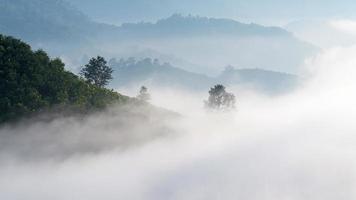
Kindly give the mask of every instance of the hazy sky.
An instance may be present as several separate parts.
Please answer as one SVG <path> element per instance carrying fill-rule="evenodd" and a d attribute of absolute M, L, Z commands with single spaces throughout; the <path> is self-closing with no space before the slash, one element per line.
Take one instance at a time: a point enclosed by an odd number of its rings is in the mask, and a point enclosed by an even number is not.
<path fill-rule="evenodd" d="M 117 24 L 124 22 L 135 21 L 149 21 L 168 16 L 174 13 L 190 14 L 214 17 L 225 17 L 254 22 L 268 24 L 282 24 L 294 20 L 315 18 L 319 19 L 338 18 L 352 18 L 355 14 L 356 6 L 356 2 L 351 0 L 344 0 L 340 1 L 332 0 L 300 0 L 296 1 L 286 0 L 99 0 L 68 0 L 87 14 L 97 20 Z"/>

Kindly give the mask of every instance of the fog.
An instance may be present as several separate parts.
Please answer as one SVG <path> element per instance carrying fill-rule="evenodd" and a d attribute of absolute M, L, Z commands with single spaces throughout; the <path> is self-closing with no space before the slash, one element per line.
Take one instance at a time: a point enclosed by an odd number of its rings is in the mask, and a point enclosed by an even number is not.
<path fill-rule="evenodd" d="M 212 0 L 193 0 L 195 1 L 183 0 L 178 1 L 170 0 L 163 1 L 157 0 L 146 1 L 142 0 L 133 0 L 129 1 L 121 0 L 104 0 L 99 2 L 95 0 L 67 0 L 78 7 L 87 14 L 96 20 L 114 24 L 119 24 L 125 22 L 155 20 L 169 14 L 176 12 L 190 14 L 208 15 L 210 16 L 223 17 L 268 24 L 284 23 L 291 20 L 310 18 L 320 18 L 341 17 L 345 16 L 350 17 L 354 17 L 355 4 L 350 0 L 344 0 L 340 2 L 316 0 L 312 1 L 303 0 L 299 1 L 283 0 L 266 0 L 262 1 L 254 0 L 247 1 L 241 0 L 224 0 L 220 1 Z"/>
<path fill-rule="evenodd" d="M 173 91 L 150 88 L 152 96 L 151 103 L 179 114 L 169 114 L 156 111 L 148 112 L 137 107 L 135 112 L 115 108 L 80 119 L 64 117 L 46 122 L 34 119 L 12 126 L 3 127 L 0 131 L 1 156 L 0 175 L 0 199 L 51 199 L 55 200 L 72 199 L 84 200 L 97 199 L 195 199 L 242 199 L 255 200 L 259 199 L 274 200 L 279 199 L 304 200 L 355 199 L 356 152 L 354 148 L 356 141 L 354 120 L 356 113 L 356 82 L 354 78 L 356 74 L 356 46 L 354 47 L 329 49 L 308 60 L 304 66 L 305 82 L 299 85 L 299 89 L 282 96 L 266 96 L 236 87 L 231 87 L 227 89 L 236 94 L 238 101 L 237 110 L 229 113 L 211 113 L 204 110 L 203 101 L 207 94 L 192 94 L 185 91 Z M 137 112 L 146 113 L 146 118 L 140 118 Z"/>
<path fill-rule="evenodd" d="M 201 36 L 197 37 L 166 39 L 150 39 L 124 42 L 120 43 L 111 42 L 109 45 L 104 45 L 102 49 L 105 54 L 114 57 L 147 57 L 158 58 L 164 62 L 168 62 L 185 70 L 193 72 L 214 75 L 221 73 L 225 66 L 231 65 L 243 68 L 264 68 L 262 69 L 298 74 L 300 66 L 307 57 L 314 54 L 318 51 L 315 47 L 291 37 L 267 36 L 257 37 L 236 37 L 218 36 L 206 37 Z"/>
<path fill-rule="evenodd" d="M 322 48 L 330 48 L 338 46 L 343 46 L 347 47 L 355 43 L 356 24 L 354 20 L 339 18 L 334 19 L 324 20 L 312 20 L 308 19 L 297 21 L 293 21 L 282 27 L 284 28 L 292 33 L 302 40 L 315 45 Z"/>

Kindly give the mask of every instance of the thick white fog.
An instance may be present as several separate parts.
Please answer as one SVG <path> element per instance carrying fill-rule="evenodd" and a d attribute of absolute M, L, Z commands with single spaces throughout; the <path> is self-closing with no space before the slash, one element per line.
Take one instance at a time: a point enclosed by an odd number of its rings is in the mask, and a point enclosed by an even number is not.
<path fill-rule="evenodd" d="M 16 128 L 6 126 L 0 130 L 1 157 L 0 174 L 0 199 L 33 200 L 41 199 L 64 200 L 119 199 L 186 200 L 209 199 L 286 200 L 332 200 L 337 199 L 352 200 L 356 198 L 356 134 L 356 126 L 354 120 L 356 116 L 356 47 L 328 49 L 314 58 L 308 60 L 305 66 L 306 81 L 300 85 L 299 89 L 283 96 L 265 96 L 237 88 L 227 88 L 236 94 L 238 103 L 236 112 L 221 114 L 204 112 L 203 105 L 205 94 L 190 94 L 183 91 L 172 91 L 150 88 L 153 104 L 181 114 L 167 121 L 167 116 L 161 113 L 149 112 L 146 119 L 126 118 L 125 113 L 115 108 L 102 114 L 92 116 L 87 119 L 63 118 L 46 123 L 40 122 L 19 124 Z M 140 136 L 146 139 L 135 139 Z"/>

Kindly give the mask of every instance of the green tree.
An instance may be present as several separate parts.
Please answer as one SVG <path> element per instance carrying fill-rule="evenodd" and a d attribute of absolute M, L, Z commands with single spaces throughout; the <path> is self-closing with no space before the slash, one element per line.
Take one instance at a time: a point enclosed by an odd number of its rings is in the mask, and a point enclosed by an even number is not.
<path fill-rule="evenodd" d="M 205 101 L 205 105 L 208 109 L 219 110 L 230 110 L 235 108 L 235 105 L 236 101 L 235 96 L 231 93 L 226 92 L 226 89 L 224 85 L 218 84 L 211 88 L 209 92 L 209 97 L 207 101 Z"/>
<path fill-rule="evenodd" d="M 36 113 L 54 108 L 70 108 L 80 112 L 85 112 L 100 109 L 112 103 L 123 103 L 128 102 L 129 98 L 113 91 L 89 83 L 81 79 L 77 75 L 65 70 L 64 63 L 59 59 L 50 59 L 46 53 L 42 50 L 32 51 L 30 46 L 14 38 L 0 35 L 0 123 L 20 118 L 28 114 Z"/>
<path fill-rule="evenodd" d="M 96 57 L 98 58 L 94 58 L 90 59 L 89 63 L 82 68 L 80 74 L 90 83 L 94 85 L 99 87 L 103 87 L 106 86 L 113 77 L 112 76 L 113 70 L 112 68 L 108 66 L 106 61 L 103 57 L 99 56 Z"/>
<path fill-rule="evenodd" d="M 141 101 L 149 101 L 150 99 L 151 98 L 149 92 L 148 94 L 148 89 L 144 86 L 143 85 L 140 89 L 139 93 L 137 97 L 137 99 L 139 99 Z"/>

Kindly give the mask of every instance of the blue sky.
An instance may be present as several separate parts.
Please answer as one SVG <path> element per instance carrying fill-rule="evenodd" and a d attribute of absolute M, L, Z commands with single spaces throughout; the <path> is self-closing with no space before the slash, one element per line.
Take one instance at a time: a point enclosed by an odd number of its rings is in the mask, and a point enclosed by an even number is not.
<path fill-rule="evenodd" d="M 248 22 L 254 22 L 266 24 L 279 24 L 301 19 L 317 19 L 340 18 L 354 18 L 356 11 L 356 1 L 348 0 L 337 1 L 335 0 L 300 0 L 296 1 L 286 0 L 68 0 L 87 14 L 96 20 L 115 24 L 119 24 L 124 22 L 147 21 L 153 21 L 160 18 L 169 16 L 174 13 L 190 14 L 213 17 L 222 17 L 231 18 Z"/>

